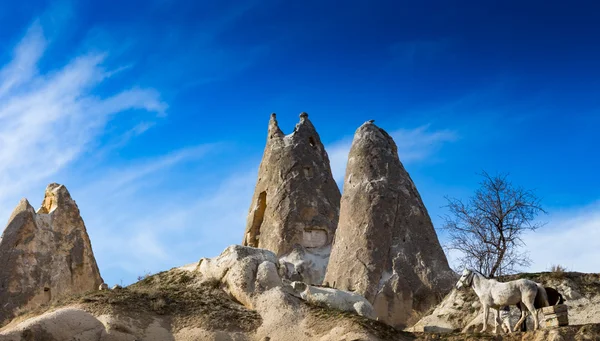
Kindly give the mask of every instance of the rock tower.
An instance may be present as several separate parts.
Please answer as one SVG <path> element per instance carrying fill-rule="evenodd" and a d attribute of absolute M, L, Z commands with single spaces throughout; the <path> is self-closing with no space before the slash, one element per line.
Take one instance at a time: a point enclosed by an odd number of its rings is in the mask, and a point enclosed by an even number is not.
<path fill-rule="evenodd" d="M 280 263 L 285 265 L 285 276 L 310 283 L 320 283 L 323 278 L 339 216 L 340 191 L 332 175 L 328 156 L 317 132 L 306 113 L 301 113 L 299 122 L 291 134 L 285 136 L 278 125 L 275 114 L 271 115 L 266 146 L 259 169 L 258 178 L 248 216 L 243 245 L 267 249 L 272 251 L 281 258 Z"/>
<path fill-rule="evenodd" d="M 357 129 L 349 155 L 342 196 L 339 222 L 325 279 L 325 284 L 344 290 L 355 291 L 363 295 L 372 303 L 379 318 L 392 326 L 401 327 L 416 321 L 418 315 L 438 303 L 454 284 L 454 277 L 441 247 L 427 211 L 413 182 L 399 159 L 395 142 L 385 131 L 369 121 Z"/>
<path fill-rule="evenodd" d="M 0 242 L 0 323 L 11 318 L 20 310 L 34 308 L 64 296 L 98 289 L 99 285 L 103 282 L 93 254 L 89 237 L 77 206 L 65 186 L 53 183 L 46 188 L 45 195 L 41 208 L 36 212 L 26 199 L 22 199 L 13 212 L 3 233 Z"/>

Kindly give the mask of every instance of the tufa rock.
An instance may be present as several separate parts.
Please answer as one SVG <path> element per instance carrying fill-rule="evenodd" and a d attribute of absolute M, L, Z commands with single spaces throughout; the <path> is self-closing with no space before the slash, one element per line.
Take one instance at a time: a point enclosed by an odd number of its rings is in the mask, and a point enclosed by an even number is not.
<path fill-rule="evenodd" d="M 302 282 L 293 282 L 290 284 L 295 293 L 297 294 L 304 300 L 314 305 L 321 306 L 325 306 L 334 309 L 355 313 L 358 315 L 371 319 L 375 319 L 372 305 L 362 296 L 355 293 L 345 291 L 331 288 L 312 286 L 306 284 Z"/>
<path fill-rule="evenodd" d="M 219 282 L 228 294 L 249 309 L 255 309 L 255 298 L 267 290 L 283 285 L 278 274 L 277 263 L 278 261 L 274 253 L 268 250 L 236 245 L 233 245 L 226 248 L 218 257 L 212 258 L 202 258 L 198 263 L 196 271 L 202 275 L 205 280 L 213 280 Z"/>
<path fill-rule="evenodd" d="M 438 303 L 451 288 L 455 279 L 441 247 L 427 211 L 413 182 L 401 163 L 393 139 L 370 121 L 357 128 L 350 152 L 345 176 L 344 191 L 341 202 L 340 218 L 324 283 L 339 289 L 360 293 L 372 303 L 379 319 L 393 326 L 402 328 L 408 324 L 414 323 L 418 315 Z"/>
<path fill-rule="evenodd" d="M 259 169 L 258 179 L 249 212 L 244 238 L 243 245 L 271 250 L 289 265 L 290 271 L 296 280 L 302 280 L 311 284 L 321 282 L 328 259 L 339 216 L 340 191 L 332 175 L 328 156 L 313 125 L 308 118 L 308 114 L 301 113 L 299 122 L 292 133 L 286 136 L 279 128 L 275 114 L 271 115 L 268 131 L 268 139 Z"/>
<path fill-rule="evenodd" d="M 52 183 L 47 187 L 41 208 L 36 212 L 26 199 L 22 199 L 12 214 L 0 240 L 0 294 L 0 322 L 5 322 L 21 310 L 34 308 L 65 296 L 97 289 L 103 282 L 91 248 L 91 244 L 77 205 L 63 185 Z"/>

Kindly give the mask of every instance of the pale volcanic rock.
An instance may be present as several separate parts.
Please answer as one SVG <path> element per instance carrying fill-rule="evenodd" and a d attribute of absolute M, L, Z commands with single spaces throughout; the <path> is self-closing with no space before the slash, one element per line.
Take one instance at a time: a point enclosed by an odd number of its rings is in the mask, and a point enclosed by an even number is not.
<path fill-rule="evenodd" d="M 440 301 L 453 285 L 455 280 L 439 242 L 427 211 L 413 182 L 399 160 L 396 144 L 386 132 L 369 121 L 357 129 L 349 155 L 344 184 L 344 191 L 341 201 L 340 217 L 324 283 L 342 290 L 354 291 L 366 297 L 374 306 L 376 315 L 382 320 L 395 327 L 402 327 L 415 322 L 419 315 Z"/>
<path fill-rule="evenodd" d="M 278 125 L 275 114 L 272 114 L 269 124 L 267 141 L 262 161 L 259 168 L 258 178 L 249 213 L 244 237 L 243 245 L 271 250 L 289 266 L 290 277 L 312 283 L 320 283 L 323 277 L 339 215 L 340 191 L 332 175 L 328 156 L 317 132 L 306 113 L 301 113 L 299 122 L 291 134 L 285 136 Z"/>
<path fill-rule="evenodd" d="M 33 308 L 69 295 L 98 289 L 103 282 L 93 254 L 89 237 L 77 206 L 65 186 L 53 183 L 47 187 L 41 208 L 36 212 L 26 199 L 22 199 L 13 212 L 0 240 L 0 307 L 0 322 L 12 318 L 18 311 Z"/>

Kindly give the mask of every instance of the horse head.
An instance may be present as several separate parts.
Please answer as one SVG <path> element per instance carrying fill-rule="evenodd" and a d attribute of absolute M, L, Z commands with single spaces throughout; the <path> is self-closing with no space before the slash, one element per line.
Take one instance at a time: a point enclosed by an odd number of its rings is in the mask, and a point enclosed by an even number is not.
<path fill-rule="evenodd" d="M 468 269 L 464 269 L 462 274 L 456 285 L 456 289 L 460 290 L 461 288 L 465 287 L 469 287 L 472 285 L 474 273 L 473 271 Z"/>

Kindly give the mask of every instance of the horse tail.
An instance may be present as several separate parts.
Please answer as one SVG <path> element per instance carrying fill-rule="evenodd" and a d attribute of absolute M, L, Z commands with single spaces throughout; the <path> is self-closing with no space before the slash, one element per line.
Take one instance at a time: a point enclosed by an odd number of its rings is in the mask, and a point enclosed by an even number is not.
<path fill-rule="evenodd" d="M 535 309 L 540 309 L 540 308 L 549 306 L 548 297 L 547 293 L 545 289 L 542 285 L 538 284 L 537 286 L 538 288 L 535 299 L 534 304 Z"/>

